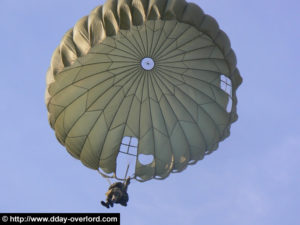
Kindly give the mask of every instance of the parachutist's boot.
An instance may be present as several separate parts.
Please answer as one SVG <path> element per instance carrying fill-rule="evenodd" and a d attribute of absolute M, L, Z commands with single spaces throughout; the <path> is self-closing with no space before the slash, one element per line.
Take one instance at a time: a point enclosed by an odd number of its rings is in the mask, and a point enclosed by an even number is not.
<path fill-rule="evenodd" d="M 110 207 L 113 207 L 114 205 L 114 201 L 108 200 L 107 203 Z"/>
<path fill-rule="evenodd" d="M 109 208 L 109 203 L 107 202 L 101 201 L 101 203 L 104 207 Z"/>

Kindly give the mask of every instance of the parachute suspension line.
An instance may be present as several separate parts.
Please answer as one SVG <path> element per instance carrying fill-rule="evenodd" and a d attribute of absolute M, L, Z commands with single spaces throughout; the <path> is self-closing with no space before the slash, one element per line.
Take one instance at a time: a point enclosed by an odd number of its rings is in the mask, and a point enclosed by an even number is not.
<path fill-rule="evenodd" d="M 131 163 L 128 163 L 127 168 L 125 174 L 124 181 L 124 183 L 127 177 L 128 172 L 130 164 Z"/>
<path fill-rule="evenodd" d="M 129 172 L 129 168 L 132 166 L 133 156 L 136 160 L 136 152 L 135 152 L 137 149 L 137 138 L 136 138 L 132 136 L 125 136 L 122 141 L 121 143 L 119 152 L 123 154 L 124 158 L 123 158 L 124 160 L 127 159 L 127 167 L 125 171 L 124 170 L 125 168 L 123 167 L 123 171 L 120 170 L 118 175 L 120 176 L 122 180 L 126 180 L 127 178 L 132 176 L 130 170 Z M 124 161 L 123 163 L 125 163 Z M 122 172 L 122 176 L 121 174 Z M 124 175 L 124 179 L 123 177 Z M 125 175 L 124 173 L 125 172 Z"/>
<path fill-rule="evenodd" d="M 109 185 L 111 185 L 112 184 L 110 179 L 108 178 L 105 179 L 108 181 Z"/>
<path fill-rule="evenodd" d="M 127 146 L 126 145 L 127 149 L 126 154 L 130 155 L 131 156 L 135 156 L 135 161 L 137 158 L 137 145 L 139 144 L 135 142 L 138 142 L 136 138 L 131 136 L 130 137 L 129 142 Z M 127 165 L 128 163 L 124 179 L 124 182 L 127 178 L 128 172 L 129 172 L 129 168 L 132 164 L 133 159 L 131 158 L 132 159 L 127 158 Z M 134 152 L 130 152 L 130 148 L 134 148 L 135 150 Z M 134 175 L 133 173 L 131 178 L 134 178 L 135 177 L 135 173 Z"/>
<path fill-rule="evenodd" d="M 127 177 L 128 172 L 130 164 L 130 162 L 128 158 L 127 159 L 127 164 L 128 162 L 127 166 L 124 178 L 124 183 Z M 129 153 L 129 149 L 131 145 L 132 137 L 130 137 L 129 144 L 127 147 L 127 155 Z"/>
<path fill-rule="evenodd" d="M 126 179 L 127 176 L 130 163 L 130 161 L 128 157 L 127 159 L 127 166 L 124 178 L 125 181 Z M 129 152 L 129 149 L 131 145 L 132 136 L 131 138 L 131 135 L 129 141 L 128 145 L 125 145 L 127 149 L 126 148 L 126 153 L 128 156 Z M 124 145 L 123 142 L 122 144 Z"/>
<path fill-rule="evenodd" d="M 111 182 L 110 177 L 107 176 L 100 171 L 99 168 L 97 170 L 100 175 L 108 181 L 109 185 L 111 185 Z"/>
<path fill-rule="evenodd" d="M 134 169 L 133 160 L 133 156 L 135 161 L 137 156 L 137 152 L 138 141 L 135 137 L 129 136 L 128 136 L 123 138 L 122 143 L 121 142 L 119 153 L 123 153 L 121 155 L 122 157 L 116 159 L 116 165 L 124 165 L 126 162 L 124 157 L 125 155 L 130 156 L 127 160 L 127 166 L 124 175 L 124 166 L 119 172 L 120 174 L 116 173 L 118 172 L 117 170 L 112 174 L 114 175 L 108 175 L 100 170 L 100 168 L 97 168 L 98 173 L 104 178 L 107 180 L 110 185 L 111 185 L 112 180 L 116 179 L 117 180 L 125 182 L 127 178 L 131 178 L 131 179 L 135 180 L 135 175 L 133 170 L 133 175 L 129 170 L 132 165 Z M 124 160 L 118 164 L 117 160 L 119 159 Z M 127 138 L 128 139 L 124 141 L 125 138 Z"/>

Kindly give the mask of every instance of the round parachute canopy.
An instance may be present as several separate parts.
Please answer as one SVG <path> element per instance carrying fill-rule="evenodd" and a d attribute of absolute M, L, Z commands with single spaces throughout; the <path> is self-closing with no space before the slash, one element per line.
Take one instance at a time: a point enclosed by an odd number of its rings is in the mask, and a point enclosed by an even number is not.
<path fill-rule="evenodd" d="M 60 143 L 65 146 L 69 153 L 89 168 L 102 170 L 105 175 L 115 174 L 117 156 L 121 153 L 120 147 L 124 138 L 129 137 L 136 139 L 137 152 L 133 154 L 136 158 L 134 178 L 140 181 L 152 179 L 164 179 L 172 172 L 179 172 L 185 169 L 187 165 L 194 164 L 208 154 L 217 149 L 218 143 L 229 136 L 231 124 L 237 120 L 236 106 L 237 102 L 236 91 L 242 80 L 236 65 L 236 58 L 226 34 L 220 29 L 214 18 L 205 14 L 197 5 L 180 0 L 109 0 L 105 4 L 94 9 L 89 15 L 79 20 L 74 27 L 66 33 L 53 55 L 47 77 L 46 101 L 50 125 L 55 130 L 56 136 Z M 141 155 L 152 156 L 152 160 L 143 163 L 139 159 Z"/>

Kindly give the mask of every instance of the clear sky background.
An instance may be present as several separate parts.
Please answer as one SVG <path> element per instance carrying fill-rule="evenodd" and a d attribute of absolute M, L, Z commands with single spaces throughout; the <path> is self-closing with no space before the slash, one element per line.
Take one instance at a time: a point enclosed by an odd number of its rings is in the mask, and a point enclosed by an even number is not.
<path fill-rule="evenodd" d="M 195 165 L 188 168 L 180 174 L 173 174 L 165 181 L 133 182 L 129 187 L 130 200 L 128 207 L 116 206 L 110 210 L 104 208 L 98 203 L 104 199 L 108 184 L 97 172 L 83 166 L 81 162 L 71 157 L 55 138 L 54 132 L 48 124 L 46 107 L 44 102 L 45 78 L 52 54 L 65 32 L 75 24 L 77 20 L 86 15 L 95 7 L 104 2 L 97 0 L 0 0 L 0 52 L 0 90 L 1 102 L 0 107 L 1 123 L 0 136 L 1 146 L 0 169 L 0 212 L 121 212 L 121 225 L 163 225 L 167 224 L 178 225 L 186 224 L 221 225 L 300 225 L 300 83 L 300 4 L 299 0 L 214 0 L 195 1 L 207 13 L 216 18 L 220 26 L 229 36 L 238 60 L 238 67 L 244 80 L 237 93 L 239 120 L 233 124 L 230 137 L 221 143 L 219 149 Z"/>

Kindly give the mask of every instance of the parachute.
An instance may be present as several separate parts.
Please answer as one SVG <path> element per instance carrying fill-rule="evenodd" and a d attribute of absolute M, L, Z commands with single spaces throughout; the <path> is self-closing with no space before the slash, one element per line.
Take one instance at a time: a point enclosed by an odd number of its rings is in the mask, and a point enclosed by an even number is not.
<path fill-rule="evenodd" d="M 116 178 L 116 160 L 119 154 L 130 154 L 135 157 L 134 179 L 142 182 L 152 179 L 164 179 L 172 173 L 181 172 L 188 166 L 196 163 L 218 148 L 218 143 L 230 135 L 230 125 L 237 120 L 237 102 L 236 91 L 242 80 L 236 65 L 236 58 L 226 34 L 220 29 L 214 18 L 205 14 L 198 5 L 180 0 L 108 0 L 105 4 L 94 9 L 89 15 L 82 18 L 64 36 L 53 54 L 50 67 L 47 73 L 46 101 L 49 123 L 54 130 L 57 138 L 72 156 L 80 160 L 87 167 L 100 171 L 103 176 Z M 141 156 L 150 156 L 150 160 L 142 163 Z M 133 147 L 137 148 L 135 154 L 128 151 Z M 121 145 L 127 146 L 127 150 L 122 151 Z"/>

